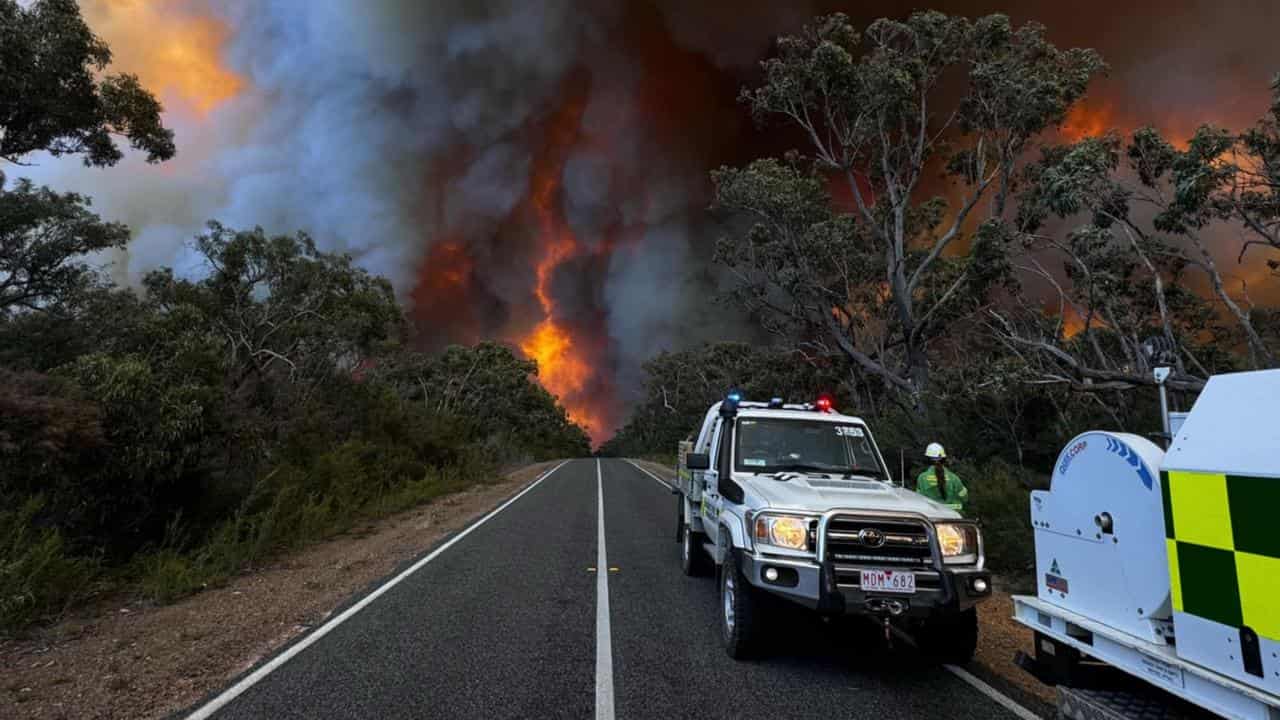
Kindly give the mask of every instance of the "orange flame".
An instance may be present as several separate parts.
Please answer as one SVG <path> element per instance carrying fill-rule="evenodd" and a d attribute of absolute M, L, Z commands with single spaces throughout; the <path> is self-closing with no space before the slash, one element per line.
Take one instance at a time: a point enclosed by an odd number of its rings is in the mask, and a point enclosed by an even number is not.
<path fill-rule="evenodd" d="M 573 339 L 566 330 L 550 318 L 546 318 L 536 326 L 532 333 L 522 341 L 521 348 L 529 357 L 537 362 L 540 368 L 539 379 L 547 389 L 561 397 L 575 394 L 583 389 L 589 374 L 589 368 L 575 353 Z M 582 413 L 571 411 L 571 416 Z"/>
<path fill-rule="evenodd" d="M 1060 128 L 1060 133 L 1064 140 L 1074 143 L 1088 137 L 1096 137 L 1104 134 L 1116 126 L 1116 119 L 1109 104 L 1090 104 L 1082 102 L 1072 107 Z"/>
<path fill-rule="evenodd" d="M 1111 131 L 1117 131 L 1123 135 L 1131 132 L 1141 126 L 1149 125 L 1154 127 L 1176 146 L 1185 149 L 1188 140 L 1202 121 L 1211 119 L 1202 117 L 1190 117 L 1173 113 L 1154 118 L 1135 116 L 1118 111 L 1115 105 L 1109 100 L 1091 100 L 1074 105 L 1057 131 L 1062 140 L 1074 143 L 1089 137 L 1099 137 Z M 1214 122 L 1223 123 L 1224 119 L 1212 118 Z"/>
<path fill-rule="evenodd" d="M 457 242 L 442 242 L 432 248 L 428 264 L 437 271 L 429 274 L 429 284 L 440 290 L 458 290 L 466 287 L 469 283 L 474 264 L 465 246 Z"/>
<path fill-rule="evenodd" d="M 1062 307 L 1060 315 L 1057 306 L 1046 305 L 1046 313 L 1052 315 L 1058 315 L 1057 319 L 1061 325 L 1061 332 L 1063 340 L 1071 340 L 1085 330 L 1086 320 L 1074 305 L 1066 305 Z M 1104 329 L 1105 325 L 1097 316 L 1089 318 L 1089 327 L 1095 330 Z"/>
<path fill-rule="evenodd" d="M 538 364 L 540 383 L 550 392 L 558 397 L 573 421 L 583 425 L 595 440 L 604 429 L 601 418 L 594 412 L 589 398 L 582 396 L 592 375 L 592 369 L 578 341 L 556 317 L 556 304 L 550 288 L 555 269 L 580 253 L 579 244 L 564 220 L 561 204 L 561 179 L 568 150 L 576 139 L 584 106 L 580 100 L 571 98 L 550 120 L 544 152 L 534 163 L 532 171 L 530 203 L 536 218 L 542 256 L 535 267 L 536 279 L 534 290 L 543 317 L 529 333 L 519 340 L 520 349 Z"/>
<path fill-rule="evenodd" d="M 430 328 L 426 336 L 431 337 L 433 333 L 439 333 L 453 341 L 472 343 L 480 341 L 477 323 L 472 304 L 459 300 L 470 296 L 474 277 L 474 260 L 463 243 L 452 240 L 441 240 L 431 247 L 418 272 L 417 282 L 409 296 L 416 316 L 430 319 Z"/>
<path fill-rule="evenodd" d="M 167 100 L 186 104 L 203 116 L 241 91 L 245 80 L 222 64 L 222 51 L 230 33 L 225 24 L 215 18 L 193 14 L 180 0 L 88 0 L 81 3 L 86 23 L 112 47 L 113 55 L 112 71 L 138 74 L 143 85 Z"/>
<path fill-rule="evenodd" d="M 1071 339 L 1084 330 L 1084 320 L 1076 313 L 1072 311 L 1065 314 L 1063 321 L 1062 332 L 1064 339 Z"/>

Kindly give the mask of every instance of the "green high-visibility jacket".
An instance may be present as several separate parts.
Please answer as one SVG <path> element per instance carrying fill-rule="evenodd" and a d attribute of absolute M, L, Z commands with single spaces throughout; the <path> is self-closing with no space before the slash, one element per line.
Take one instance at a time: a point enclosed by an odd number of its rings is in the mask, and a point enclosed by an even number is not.
<path fill-rule="evenodd" d="M 959 477 L 948 468 L 944 468 L 946 493 L 944 497 L 940 490 L 935 473 L 934 467 L 930 466 L 917 477 L 916 490 L 919 494 L 944 504 L 953 509 L 963 513 L 967 504 L 968 494 L 967 489 Z"/>

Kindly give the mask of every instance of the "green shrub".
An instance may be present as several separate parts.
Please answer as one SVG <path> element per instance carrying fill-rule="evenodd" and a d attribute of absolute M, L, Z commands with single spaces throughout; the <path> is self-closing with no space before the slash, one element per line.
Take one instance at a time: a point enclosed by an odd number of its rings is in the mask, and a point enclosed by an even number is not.
<path fill-rule="evenodd" d="M 678 462 L 678 455 L 674 452 L 667 453 L 663 452 L 651 452 L 639 456 L 638 459 L 648 461 L 674 469 Z"/>
<path fill-rule="evenodd" d="M 497 473 L 478 456 L 466 456 L 462 464 L 431 467 L 416 462 L 398 446 L 385 446 L 359 441 L 349 441 L 314 457 L 308 469 L 287 463 L 266 474 L 234 515 L 216 526 L 203 541 L 187 547 L 187 529 L 178 521 L 171 522 L 161 549 L 140 555 L 132 565 L 142 595 L 157 603 L 168 603 L 206 587 L 219 585 L 238 572 L 290 548 L 320 541 L 347 531 L 359 523 L 405 510 L 486 481 Z"/>
<path fill-rule="evenodd" d="M 139 567 L 139 589 L 145 597 L 159 603 L 170 603 L 199 589 L 207 583 L 207 579 L 191 558 L 171 548 L 167 548 L 155 552 L 142 555 L 136 561 Z"/>
<path fill-rule="evenodd" d="M 988 567 L 1011 582 L 1019 584 L 1034 573 L 1034 541 L 1029 509 L 1030 491 L 1038 485 L 1027 473 L 999 459 L 993 459 L 981 465 L 958 464 L 956 468 L 970 492 L 969 514 L 981 521 Z"/>
<path fill-rule="evenodd" d="M 508 346 L 490 342 L 423 355 L 405 347 L 407 324 L 388 281 L 361 270 L 345 255 L 322 253 L 305 235 L 268 237 L 260 230 L 236 232 L 214 223 L 194 243 L 210 272 L 187 280 L 165 267 L 146 274 L 138 289 L 118 289 L 102 278 L 89 278 L 72 257 L 27 256 L 26 260 L 61 262 L 83 280 L 68 285 L 39 312 L 0 313 L 0 627 L 14 627 L 50 616 L 90 590 L 92 578 L 110 578 L 159 602 L 170 602 L 292 547 L 330 537 L 376 517 L 482 482 L 503 464 L 589 453 L 589 438 L 536 379 L 537 365 Z"/>
<path fill-rule="evenodd" d="M 36 495 L 14 509 L 0 512 L 0 632 L 8 632 L 40 619 L 57 615 L 67 607 L 91 594 L 96 576 L 97 563 L 88 559 L 72 557 L 67 554 L 64 541 L 57 528 L 37 528 L 33 523 L 43 505 L 43 499 Z M 6 500 L 1 506 L 10 506 Z"/>

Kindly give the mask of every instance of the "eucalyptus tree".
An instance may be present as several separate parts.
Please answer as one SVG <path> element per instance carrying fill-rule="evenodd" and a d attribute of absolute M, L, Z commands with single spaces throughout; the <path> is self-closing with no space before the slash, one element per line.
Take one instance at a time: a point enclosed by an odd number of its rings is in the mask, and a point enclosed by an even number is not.
<path fill-rule="evenodd" d="M 1242 133 L 1223 155 L 1206 157 L 1220 172 L 1209 175 L 1220 181 L 1211 194 L 1212 205 L 1221 218 L 1235 220 L 1246 229 L 1246 238 L 1240 250 L 1239 260 L 1243 261 L 1251 247 L 1260 246 L 1273 252 L 1265 261 L 1273 274 L 1280 272 L 1280 260 L 1275 253 L 1280 252 L 1280 74 L 1272 82 L 1272 103 L 1268 111 L 1255 126 Z"/>
<path fill-rule="evenodd" d="M 1041 257 L 1027 253 L 1023 267 L 1054 289 L 1055 311 L 1046 316 L 1039 307 L 1006 308 L 990 312 L 990 326 L 1011 351 L 1023 355 L 1037 367 L 1037 382 L 1119 389 L 1152 384 L 1151 367 L 1157 363 L 1174 366 L 1173 386 L 1195 391 L 1214 373 L 1236 369 L 1274 367 L 1278 349 L 1272 309 L 1254 304 L 1249 283 L 1275 283 L 1262 267 L 1280 268 L 1280 86 L 1273 86 L 1277 102 L 1259 123 L 1241 134 L 1204 125 L 1180 148 L 1153 128 L 1141 128 L 1125 138 L 1115 133 L 1045 149 L 1040 159 L 1028 167 L 1018 201 L 1018 233 Z M 1041 262 L 1045 250 L 1063 261 L 1060 274 Z M 1074 319 L 1070 332 L 1064 332 L 1064 319 Z M 1222 263 L 1223 251 L 1237 263 Z"/>
<path fill-rule="evenodd" d="M 132 147 L 145 153 L 149 163 L 167 160 L 175 154 L 174 134 L 162 124 L 160 102 L 140 84 L 135 74 L 106 74 L 112 58 L 111 50 L 85 23 L 75 0 L 35 0 L 29 3 L 0 0 L 0 160 L 21 165 L 28 154 L 41 151 L 56 155 L 79 154 L 87 166 L 114 166 L 123 156 L 116 139 L 126 139 Z"/>
<path fill-rule="evenodd" d="M 743 91 L 741 98 L 759 122 L 780 121 L 803 139 L 804 151 L 713 172 L 717 204 L 740 230 L 722 239 L 716 253 L 736 278 L 735 297 L 762 318 L 767 328 L 819 353 L 839 357 L 881 382 L 908 406 L 922 412 L 929 387 L 931 347 L 1011 278 L 1007 253 L 1013 234 L 1006 216 L 1019 164 L 1037 135 L 1060 123 L 1104 64 L 1092 49 L 1061 49 L 1046 40 L 1043 27 L 1032 22 L 1015 28 L 1003 14 L 971 19 L 921 11 L 904 20 L 880 19 L 860 33 L 842 13 L 819 18 L 798 35 L 778 39 L 777 56 L 763 62 L 764 84 Z"/>
<path fill-rule="evenodd" d="M 152 272 L 143 280 L 147 298 L 164 314 L 193 313 L 220 348 L 229 376 L 228 386 L 233 391 L 250 382 L 269 385 L 284 381 L 316 389 L 336 372 L 352 372 L 364 359 L 376 356 L 400 342 L 405 320 L 389 281 L 356 266 L 349 255 L 321 252 L 306 233 L 270 236 L 260 228 L 238 231 L 211 221 L 206 232 L 195 239 L 194 248 L 205 264 L 206 275 L 196 280 L 180 278 L 167 268 Z"/>
<path fill-rule="evenodd" d="M 737 390 L 750 400 L 768 400 L 777 396 L 789 403 L 808 402 L 825 393 L 833 395 L 840 409 L 851 410 L 847 403 L 858 405 L 857 386 L 840 365 L 828 358 L 810 356 L 799 350 L 734 342 L 718 342 L 672 352 L 662 352 L 644 363 L 643 394 L 635 403 L 627 423 L 601 451 L 607 454 L 674 454 L 678 442 L 696 431 L 711 404 L 724 398 L 729 391 Z"/>
<path fill-rule="evenodd" d="M 112 58 L 110 48 L 87 27 L 74 0 L 38 0 L 28 3 L 0 0 L 0 323 L 21 313 L 61 311 L 71 296 L 94 284 L 96 275 L 85 256 L 126 246 L 129 231 L 121 224 L 102 221 L 90 208 L 90 199 L 79 194 L 55 192 L 20 179 L 6 183 L 6 166 L 25 166 L 32 154 L 44 152 L 54 156 L 79 155 L 86 165 L 102 167 L 116 164 L 124 155 L 118 144 L 122 139 L 144 154 L 149 162 L 165 161 L 175 154 L 173 132 L 162 125 L 160 102 L 140 85 L 135 75 L 107 73 Z"/>
<path fill-rule="evenodd" d="M 534 381 L 538 373 L 537 363 L 520 356 L 511 348 L 495 342 L 482 342 L 472 347 L 454 345 L 434 354 L 402 352 L 385 357 L 371 373 L 371 379 L 387 384 L 400 400 L 423 411 L 429 416 L 455 427 L 472 442 L 479 441 L 512 446 L 507 448 L 528 453 L 572 456 L 590 454 L 590 440 L 583 428 L 572 421 L 554 396 Z"/>
<path fill-rule="evenodd" d="M 88 198 L 74 193 L 59 193 L 45 187 L 36 187 L 28 180 L 19 180 L 11 191 L 0 193 L 0 322 L 19 314 L 33 312 L 59 312 L 72 296 L 95 284 L 98 274 L 86 258 L 88 254 L 124 247 L 129 239 L 128 229 L 122 224 L 104 221 L 90 210 Z"/>

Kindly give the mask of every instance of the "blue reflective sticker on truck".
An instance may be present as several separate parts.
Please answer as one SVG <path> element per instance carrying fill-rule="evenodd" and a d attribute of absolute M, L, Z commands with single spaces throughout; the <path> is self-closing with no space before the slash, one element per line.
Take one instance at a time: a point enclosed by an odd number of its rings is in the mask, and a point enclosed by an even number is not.
<path fill-rule="evenodd" d="M 1146 488 L 1149 490 L 1153 489 L 1154 480 L 1148 469 L 1142 462 L 1140 456 L 1126 444 L 1114 438 L 1107 437 L 1107 451 L 1122 457 L 1129 465 L 1133 467 Z"/>

